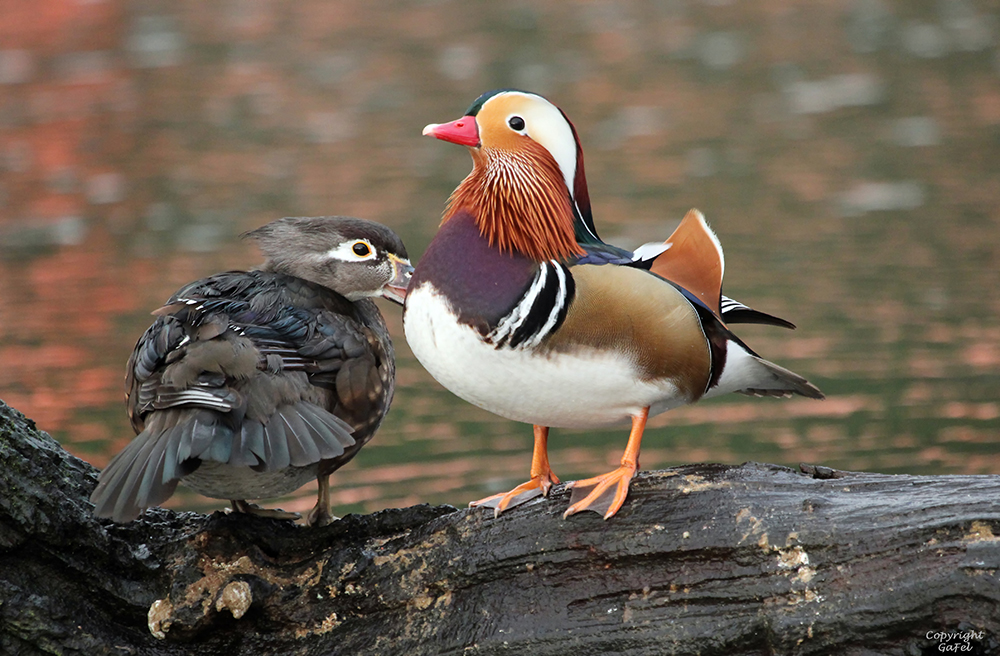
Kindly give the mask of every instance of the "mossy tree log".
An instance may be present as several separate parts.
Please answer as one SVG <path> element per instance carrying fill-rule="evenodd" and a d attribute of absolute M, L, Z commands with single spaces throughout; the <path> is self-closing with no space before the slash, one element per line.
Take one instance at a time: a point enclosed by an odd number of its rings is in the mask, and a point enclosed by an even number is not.
<path fill-rule="evenodd" d="M 497 519 L 486 511 L 423 506 L 348 517 L 318 530 L 273 520 L 219 513 L 209 516 L 156 509 L 125 526 L 94 519 L 87 498 L 96 481 L 94 468 L 72 456 L 20 414 L 0 402 L 0 653 L 7 654 L 472 654 L 931 654 L 948 645 L 960 653 L 991 653 L 1000 646 L 1000 476 L 895 476 L 813 470 L 810 475 L 771 465 L 696 465 L 639 475 L 624 509 L 607 523 L 591 512 L 562 520 L 569 494 L 559 485 L 547 500 L 538 499 Z"/>

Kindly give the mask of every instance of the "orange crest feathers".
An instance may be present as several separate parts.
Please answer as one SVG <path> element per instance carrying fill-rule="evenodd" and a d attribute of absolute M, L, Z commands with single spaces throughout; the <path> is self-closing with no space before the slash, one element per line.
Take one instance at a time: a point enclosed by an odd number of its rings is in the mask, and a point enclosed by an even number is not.
<path fill-rule="evenodd" d="M 480 151 L 473 150 L 474 169 L 449 198 L 444 222 L 461 210 L 467 210 L 474 216 L 482 234 L 491 244 L 503 251 L 518 252 L 539 262 L 551 260 L 561 261 L 584 252 L 575 240 L 574 219 L 568 191 L 558 165 L 546 149 L 526 138 L 518 151 L 484 148 Z"/>

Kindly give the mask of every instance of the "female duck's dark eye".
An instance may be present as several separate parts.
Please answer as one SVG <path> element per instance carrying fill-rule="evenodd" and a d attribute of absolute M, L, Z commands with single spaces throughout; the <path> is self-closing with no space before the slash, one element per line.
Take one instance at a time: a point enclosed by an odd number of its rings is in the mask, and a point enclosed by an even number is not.
<path fill-rule="evenodd" d="M 360 257 L 368 256 L 371 252 L 370 247 L 366 243 L 359 241 L 354 244 L 352 248 L 353 252 Z"/>
<path fill-rule="evenodd" d="M 521 117 L 517 116 L 513 116 L 508 119 L 508 124 L 512 129 L 516 131 L 520 131 L 524 130 L 525 126 L 525 122 Z"/>

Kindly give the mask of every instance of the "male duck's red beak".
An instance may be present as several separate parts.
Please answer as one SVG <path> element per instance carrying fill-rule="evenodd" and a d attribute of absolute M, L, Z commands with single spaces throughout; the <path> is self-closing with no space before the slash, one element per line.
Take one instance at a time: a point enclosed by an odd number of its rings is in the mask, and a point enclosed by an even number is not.
<path fill-rule="evenodd" d="M 480 141 L 478 127 L 474 116 L 465 116 L 448 123 L 427 125 L 423 130 L 422 134 L 426 136 L 432 136 L 438 139 L 471 147 L 479 147 Z"/>

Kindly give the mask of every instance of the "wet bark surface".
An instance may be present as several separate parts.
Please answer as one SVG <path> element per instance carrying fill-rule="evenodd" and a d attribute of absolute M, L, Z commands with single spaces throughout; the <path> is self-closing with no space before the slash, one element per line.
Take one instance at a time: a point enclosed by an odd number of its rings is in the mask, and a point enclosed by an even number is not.
<path fill-rule="evenodd" d="M 564 487 L 497 518 L 485 510 L 422 506 L 348 517 L 321 529 L 243 515 L 179 513 L 155 508 L 125 526 L 92 518 L 88 495 L 96 483 L 96 470 L 68 453 L 18 412 L 0 403 L 0 654 L 533 654 L 537 655 L 660 654 L 988 654 L 1000 651 L 1000 476 L 896 476 L 807 468 L 806 473 L 754 462 L 736 466 L 702 464 L 639 474 L 624 508 L 609 522 L 590 512 L 562 520 L 569 496 Z"/>

